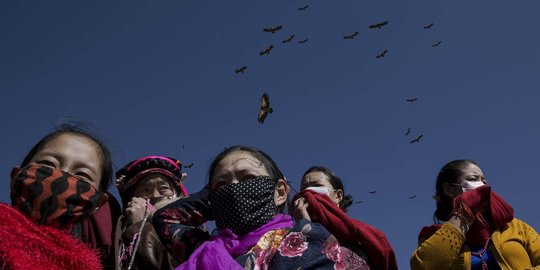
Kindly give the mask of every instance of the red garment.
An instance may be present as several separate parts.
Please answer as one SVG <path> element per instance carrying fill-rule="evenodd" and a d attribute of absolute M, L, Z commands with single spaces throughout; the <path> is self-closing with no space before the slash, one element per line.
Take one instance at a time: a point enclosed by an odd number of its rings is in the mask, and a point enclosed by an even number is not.
<path fill-rule="evenodd" d="M 465 192 L 454 198 L 453 203 L 453 207 L 455 214 L 461 214 L 470 217 L 475 217 L 475 221 L 466 234 L 466 244 L 478 247 L 483 245 L 487 242 L 494 230 L 501 227 L 509 222 L 514 218 L 513 213 L 513 208 L 500 197 L 499 195 L 492 191 L 490 186 L 484 185 L 473 190 Z M 433 225 L 424 227 L 419 234 L 419 242 L 428 238 L 436 232 L 442 225 L 440 224 Z M 483 215 L 478 211 L 484 202 L 488 203 L 487 207 L 488 211 Z"/>
<path fill-rule="evenodd" d="M 307 210 L 313 222 L 320 223 L 324 227 L 342 243 L 360 244 L 360 248 L 366 252 L 370 263 L 374 268 L 382 270 L 385 269 L 397 269 L 397 264 L 394 252 L 384 233 L 367 224 L 350 217 L 331 200 L 327 195 L 319 194 L 309 190 L 304 190 L 296 195 L 293 201 L 302 196 L 309 205 Z"/>
<path fill-rule="evenodd" d="M 48 226 L 39 226 L 29 220 L 15 209 L 0 202 L 0 269 L 10 269 L 14 270 L 23 269 L 49 269 L 53 270 L 68 269 L 101 269 L 98 253 L 66 233 Z"/>
<path fill-rule="evenodd" d="M 121 214 L 121 210 L 118 202 L 111 193 L 107 193 L 109 199 L 99 209 L 99 210 L 86 219 L 81 222 L 82 230 L 80 238 L 84 243 L 88 243 L 91 247 L 100 250 L 102 263 L 107 268 L 114 267 L 114 248 L 113 243 L 114 235 L 113 235 L 117 221 Z"/>

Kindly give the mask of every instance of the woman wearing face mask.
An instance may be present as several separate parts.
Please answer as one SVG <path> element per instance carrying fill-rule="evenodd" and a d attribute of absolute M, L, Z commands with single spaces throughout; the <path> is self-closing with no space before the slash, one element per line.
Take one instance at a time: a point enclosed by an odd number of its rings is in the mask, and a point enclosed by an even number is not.
<path fill-rule="evenodd" d="M 337 238 L 342 247 L 342 255 L 352 257 L 348 260 L 354 260 L 362 262 L 363 266 L 356 269 L 397 269 L 397 264 L 394 252 L 384 233 L 367 224 L 349 217 L 346 213 L 348 208 L 352 203 L 352 197 L 349 195 L 345 195 L 344 187 L 340 178 L 333 172 L 327 168 L 320 166 L 313 166 L 304 173 L 301 183 L 301 192 L 297 194 L 293 200 L 294 204 L 293 212 L 296 220 L 304 219 L 319 223 L 324 226 L 327 230 Z"/>
<path fill-rule="evenodd" d="M 27 154 L 20 166 L 13 169 L 11 175 L 11 199 L 13 208 L 0 204 L 0 215 L 0 265 L 7 269 L 31 269 L 37 267 L 43 269 L 99 269 L 101 264 L 107 267 L 109 251 L 112 241 L 112 224 L 118 205 L 112 196 L 106 195 L 106 190 L 111 181 L 112 167 L 109 151 L 99 139 L 83 129 L 70 125 L 63 125 L 53 132 L 42 138 Z M 95 248 L 102 255 L 100 264 L 98 252 L 87 247 Z M 79 242 L 81 239 L 85 244 Z"/>
<path fill-rule="evenodd" d="M 117 172 L 117 187 L 121 196 L 125 214 L 118 221 L 116 232 L 115 250 L 117 262 L 116 269 L 172 269 L 179 264 L 167 251 L 160 241 L 151 224 L 151 218 L 155 210 L 179 198 L 186 197 L 188 194 L 182 183 L 183 179 L 180 161 L 173 158 L 160 156 L 147 156 L 134 161 L 130 162 Z"/>
<path fill-rule="evenodd" d="M 172 244 L 181 251 L 181 255 L 188 260 L 176 269 L 353 269 L 355 262 L 345 261 L 341 254 L 341 249 L 337 240 L 320 225 L 304 219 L 294 224 L 291 216 L 283 213 L 286 205 L 289 188 L 282 174 L 270 157 L 263 152 L 252 147 L 234 146 L 227 149 L 216 157 L 209 168 L 209 183 L 204 191 L 191 198 L 182 199 L 159 210 L 154 219 L 154 225 L 167 241 L 177 242 Z M 218 234 L 211 237 L 200 233 L 196 227 L 202 220 L 215 218 Z"/>
<path fill-rule="evenodd" d="M 446 164 L 440 171 L 437 178 L 435 198 L 437 202 L 437 206 L 434 219 L 440 222 L 423 228 L 419 236 L 419 246 L 412 255 L 411 262 L 411 269 L 535 269 L 540 266 L 540 237 L 535 230 L 524 222 L 514 217 L 512 207 L 506 202 L 488 186 L 481 170 L 475 162 L 470 160 L 455 160 Z"/>

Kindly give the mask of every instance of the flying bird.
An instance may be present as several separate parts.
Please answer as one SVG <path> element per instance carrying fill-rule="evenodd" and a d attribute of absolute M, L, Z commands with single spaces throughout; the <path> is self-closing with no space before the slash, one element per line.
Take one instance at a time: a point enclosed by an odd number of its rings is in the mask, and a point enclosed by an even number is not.
<path fill-rule="evenodd" d="M 287 43 L 291 42 L 294 37 L 296 36 L 293 35 L 288 36 L 286 39 L 285 39 L 281 42 L 283 43 Z"/>
<path fill-rule="evenodd" d="M 278 31 L 282 29 L 282 26 L 280 25 L 276 26 L 274 26 L 268 27 L 263 29 L 264 32 L 272 32 L 270 33 L 274 34 Z"/>
<path fill-rule="evenodd" d="M 298 42 L 298 43 L 302 44 L 306 43 L 309 39 L 307 38 L 305 39 Z"/>
<path fill-rule="evenodd" d="M 181 166 L 184 168 L 192 168 L 194 164 L 195 163 L 190 163 L 185 165 Z"/>
<path fill-rule="evenodd" d="M 358 204 L 359 204 L 363 202 L 362 200 L 358 200 L 360 201 L 356 201 L 353 203 Z"/>
<path fill-rule="evenodd" d="M 418 98 L 413 98 L 409 99 L 406 99 L 406 102 L 414 102 L 418 100 Z"/>
<path fill-rule="evenodd" d="M 305 5 L 303 6 L 298 8 L 299 12 L 300 11 L 306 10 L 309 6 L 310 5 Z"/>
<path fill-rule="evenodd" d="M 439 41 L 433 44 L 432 43 L 432 47 L 438 47 L 442 42 L 443 41 Z"/>
<path fill-rule="evenodd" d="M 431 23 L 428 25 L 426 25 L 422 28 L 427 29 L 431 29 L 434 24 L 435 23 Z"/>
<path fill-rule="evenodd" d="M 386 54 L 388 51 L 386 48 L 385 50 L 381 52 L 381 53 L 376 56 L 377 59 L 382 58 L 384 58 Z"/>
<path fill-rule="evenodd" d="M 269 45 L 268 47 L 262 50 L 259 54 L 260 55 L 270 54 L 270 52 L 273 48 L 274 47 L 273 45 Z"/>
<path fill-rule="evenodd" d="M 354 39 L 359 33 L 359 31 L 356 31 L 352 33 L 344 36 L 343 38 L 346 39 Z"/>
<path fill-rule="evenodd" d="M 370 191 L 369 194 L 372 195 L 376 194 L 377 192 L 377 190 L 373 190 L 375 191 Z"/>
<path fill-rule="evenodd" d="M 410 142 L 411 144 L 420 142 L 420 140 L 423 136 L 424 135 L 420 135 L 418 136 L 414 139 L 411 141 Z"/>
<path fill-rule="evenodd" d="M 370 29 L 374 29 L 376 28 L 380 29 L 384 26 L 388 24 L 388 21 L 382 21 L 384 22 L 377 23 L 370 25 L 369 26 Z"/>
<path fill-rule="evenodd" d="M 413 196 L 408 197 L 408 199 L 412 199 L 416 198 L 417 195 L 413 195 Z"/>
<path fill-rule="evenodd" d="M 245 73 L 244 72 L 247 68 L 247 66 L 242 66 L 240 67 L 236 69 L 235 68 L 235 73 L 237 74 L 241 73 Z"/>
<path fill-rule="evenodd" d="M 258 115 L 258 119 L 259 123 L 263 124 L 268 114 L 273 112 L 273 108 L 270 107 L 269 97 L 265 92 L 262 96 L 260 104 L 260 107 Z"/>
<path fill-rule="evenodd" d="M 411 132 L 411 128 L 408 128 L 406 132 L 405 136 L 408 136 Z"/>

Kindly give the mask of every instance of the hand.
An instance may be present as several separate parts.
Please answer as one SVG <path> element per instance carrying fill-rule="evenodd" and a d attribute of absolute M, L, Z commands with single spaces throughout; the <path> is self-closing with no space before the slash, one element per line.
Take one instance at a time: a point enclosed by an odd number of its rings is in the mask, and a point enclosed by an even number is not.
<path fill-rule="evenodd" d="M 146 212 L 147 206 L 147 202 L 145 199 L 138 197 L 133 197 L 129 203 L 128 202 L 127 207 L 125 210 L 127 224 L 133 224 L 143 220 Z"/>
<path fill-rule="evenodd" d="M 307 210 L 309 206 L 309 205 L 302 196 L 294 201 L 293 215 L 295 220 L 297 221 L 301 219 L 305 219 L 311 221 L 311 218 Z"/>

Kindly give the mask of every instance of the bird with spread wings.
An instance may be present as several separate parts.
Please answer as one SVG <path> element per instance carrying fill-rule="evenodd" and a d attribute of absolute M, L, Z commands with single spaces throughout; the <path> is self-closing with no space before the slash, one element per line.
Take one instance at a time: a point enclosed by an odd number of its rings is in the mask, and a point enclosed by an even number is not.
<path fill-rule="evenodd" d="M 258 114 L 258 120 L 260 124 L 263 124 L 268 114 L 273 112 L 273 108 L 270 107 L 270 105 L 269 96 L 265 93 L 264 93 L 261 98 L 259 111 Z"/>

